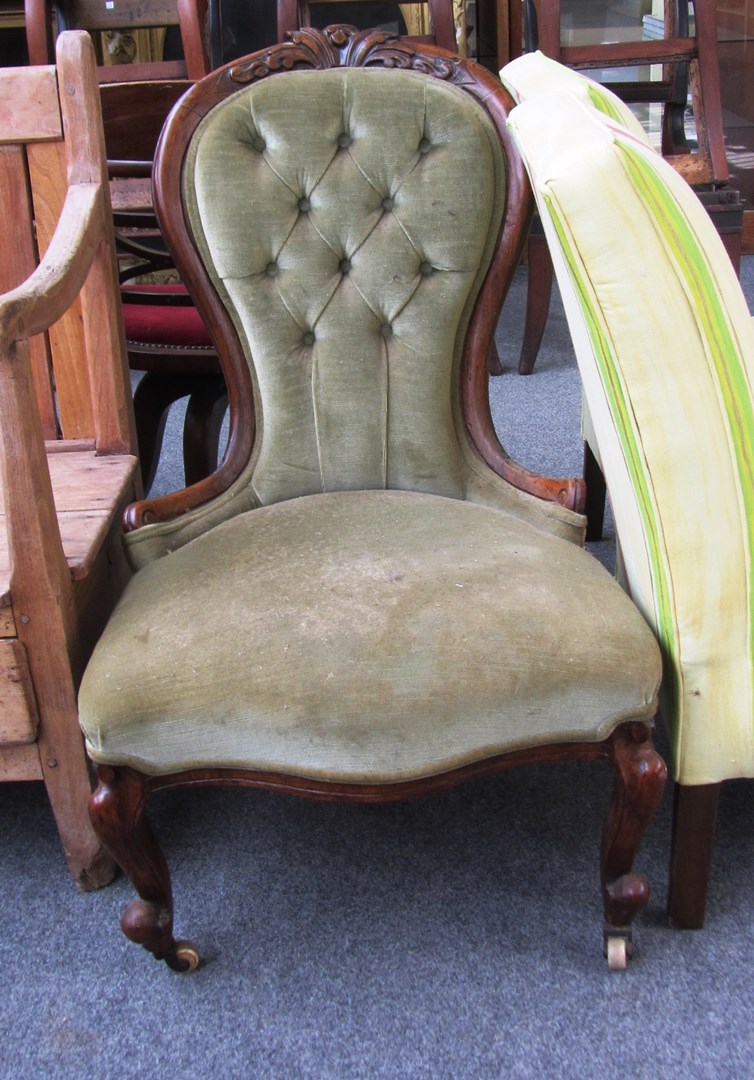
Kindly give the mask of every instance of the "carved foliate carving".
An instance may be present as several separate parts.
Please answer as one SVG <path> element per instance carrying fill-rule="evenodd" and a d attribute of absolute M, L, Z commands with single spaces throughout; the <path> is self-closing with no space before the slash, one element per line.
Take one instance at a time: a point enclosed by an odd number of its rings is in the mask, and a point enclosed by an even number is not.
<path fill-rule="evenodd" d="M 458 58 L 431 55 L 426 50 L 392 32 L 370 29 L 360 31 L 348 25 L 332 25 L 322 31 L 307 27 L 290 33 L 284 43 L 270 48 L 247 63 L 234 64 L 228 73 L 232 81 L 238 83 L 249 83 L 280 71 L 309 68 L 324 69 L 335 67 L 363 67 L 372 65 L 416 71 L 453 82 L 465 82 L 465 74 Z"/>

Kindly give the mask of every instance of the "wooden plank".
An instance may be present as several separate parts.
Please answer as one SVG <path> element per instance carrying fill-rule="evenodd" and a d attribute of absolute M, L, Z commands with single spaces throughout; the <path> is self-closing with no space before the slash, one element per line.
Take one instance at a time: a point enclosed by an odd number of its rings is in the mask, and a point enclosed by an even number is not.
<path fill-rule="evenodd" d="M 58 47 L 58 62 L 61 85 L 77 79 L 81 82 L 80 94 L 64 97 L 61 104 L 66 130 L 69 134 L 67 145 L 68 177 L 72 185 L 98 183 L 102 194 L 103 218 L 99 230 L 99 241 L 80 299 L 85 349 L 82 356 L 88 367 L 89 404 L 92 409 L 93 430 L 97 449 L 102 453 L 134 453 L 137 445 L 128 361 L 119 290 L 112 215 L 106 178 L 106 159 L 99 92 L 94 69 L 81 64 L 74 42 L 62 37 Z M 74 432 L 66 431 L 64 423 L 62 432 L 68 437 Z"/>
<path fill-rule="evenodd" d="M 55 502 L 58 512 L 106 511 L 110 513 L 125 492 L 133 474 L 134 458 L 127 455 L 99 455 L 93 452 L 56 454 L 48 458 Z"/>
<path fill-rule="evenodd" d="M 68 25 L 75 27 L 83 27 L 89 30 L 128 30 L 141 27 L 160 27 L 177 24 L 178 18 L 176 0 L 114 0 L 106 4 L 99 0 L 69 0 L 66 6 Z"/>
<path fill-rule="evenodd" d="M 115 178 L 110 181 L 110 191 L 113 209 L 115 211 L 137 211 L 152 210 L 153 204 L 151 178 Z"/>
<path fill-rule="evenodd" d="M 120 64 L 106 65 L 98 68 L 98 74 L 101 82 L 112 82 L 125 83 L 135 81 L 147 81 L 156 80 L 162 77 L 172 81 L 177 81 L 186 78 L 187 71 L 186 64 L 182 61 L 157 61 L 153 63 L 133 64 Z"/>
<path fill-rule="evenodd" d="M 23 744 L 14 746 L 0 746 L 0 782 L 9 781 L 23 781 L 42 780 L 43 776 L 37 744 Z"/>
<path fill-rule="evenodd" d="M 694 39 L 682 38 L 673 38 L 620 42 L 611 42 L 601 45 L 565 46 L 560 49 L 560 61 L 568 66 L 579 68 L 606 68 L 689 61 L 696 57 L 697 49 Z"/>
<path fill-rule="evenodd" d="M 754 210 L 746 209 L 743 215 L 743 226 L 741 254 L 754 254 Z"/>
<path fill-rule="evenodd" d="M 77 439 L 75 440 L 45 440 L 45 450 L 48 455 L 62 453 L 72 453 L 91 452 L 95 451 L 94 439 Z"/>
<path fill-rule="evenodd" d="M 168 82 L 162 74 L 158 81 L 100 84 L 99 91 L 108 161 L 121 160 L 123 165 L 120 175 L 130 177 L 136 176 L 149 177 L 156 147 L 165 119 L 176 102 L 193 84 L 186 78 Z M 144 163 L 136 167 L 140 170 L 134 171 L 135 162 Z M 116 175 L 110 165 L 110 175 Z"/>
<path fill-rule="evenodd" d="M 25 153 L 20 145 L 2 145 L 0 149 L 0 204 L 4 209 L 0 267 L 0 293 L 5 293 L 23 283 L 35 271 L 37 260 L 34 227 L 28 184 Z M 46 335 L 37 335 L 30 341 L 30 353 L 35 389 L 45 438 L 54 438 L 57 426 Z"/>
<path fill-rule="evenodd" d="M 49 336 L 52 353 L 61 430 L 64 438 L 93 437 L 94 425 L 90 383 L 87 366 L 82 361 L 86 354 L 81 312 L 81 302 L 77 299 L 65 316 L 51 327 Z M 65 146 L 61 143 L 33 144 L 27 148 L 40 256 L 47 250 L 57 226 L 68 189 L 67 168 Z"/>
<path fill-rule="evenodd" d="M 124 501 L 130 499 L 137 463 L 136 457 L 125 455 L 99 456 L 90 451 L 57 453 L 47 457 L 63 551 L 74 581 L 86 576 L 104 541 L 113 518 Z M 3 503 L 3 492 L 0 484 L 0 604 L 10 602 L 11 563 Z"/>
<path fill-rule="evenodd" d="M 79 580 L 85 577 L 106 533 L 112 515 L 104 511 L 77 511 L 58 514 L 58 523 L 65 556 L 71 571 L 72 580 Z M 7 584 L 11 597 L 10 584 L 11 566 L 6 533 L 4 529 L 0 529 L 0 590 Z"/>
<path fill-rule="evenodd" d="M 0 744 L 27 744 L 35 741 L 39 722 L 35 699 L 25 649 L 18 639 L 0 639 Z"/>
<path fill-rule="evenodd" d="M 10 605 L 10 595 L 6 598 L 0 596 L 0 638 L 12 638 L 17 636 L 15 620 L 12 608 Z"/>
<path fill-rule="evenodd" d="M 55 140 L 62 138 L 62 126 L 58 98 L 56 72 L 53 67 L 43 66 L 30 69 L 8 68 L 0 69 L 0 143 L 30 142 Z"/>
<path fill-rule="evenodd" d="M 100 246 L 81 294 L 81 311 L 86 343 L 86 357 L 89 367 L 89 380 L 97 407 L 94 417 L 94 435 L 98 452 L 106 454 L 136 454 L 137 441 L 128 357 L 113 236 L 111 234 Z M 104 356 L 108 357 L 108 363 L 101 362 Z"/>

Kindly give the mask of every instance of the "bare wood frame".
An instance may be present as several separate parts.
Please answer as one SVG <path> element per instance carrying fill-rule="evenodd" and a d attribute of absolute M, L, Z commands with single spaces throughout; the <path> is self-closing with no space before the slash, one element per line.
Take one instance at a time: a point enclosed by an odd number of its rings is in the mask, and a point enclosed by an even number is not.
<path fill-rule="evenodd" d="M 0 778 L 44 780 L 73 878 L 84 889 L 99 887 L 111 878 L 115 867 L 91 828 L 86 810 L 92 783 L 78 722 L 77 687 L 83 667 L 126 578 L 119 525 L 123 507 L 138 491 L 132 409 L 118 294 L 113 235 L 93 50 L 86 34 L 67 34 L 58 39 L 57 69 L 46 67 L 0 71 L 0 101 L 10 101 L 0 132 L 0 186 L 9 226 L 0 269 L 0 428 L 4 513 L 0 520 L 0 602 L 3 646 L 10 645 L 20 663 L 14 676 L 27 685 L 36 725 L 22 741 L 17 731 L 0 737 Z"/>

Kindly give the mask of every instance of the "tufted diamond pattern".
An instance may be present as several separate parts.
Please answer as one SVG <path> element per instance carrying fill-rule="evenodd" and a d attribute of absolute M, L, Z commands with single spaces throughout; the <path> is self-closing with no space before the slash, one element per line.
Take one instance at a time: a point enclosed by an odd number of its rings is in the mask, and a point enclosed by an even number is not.
<path fill-rule="evenodd" d="M 262 434 L 250 483 L 262 503 L 330 490 L 401 488 L 464 497 L 465 466 L 454 396 L 463 332 L 497 238 L 505 189 L 504 161 L 497 136 L 482 110 L 456 87 L 403 71 L 339 69 L 296 72 L 253 85 L 213 111 L 198 130 L 186 167 L 187 201 L 197 239 L 249 352 Z"/>

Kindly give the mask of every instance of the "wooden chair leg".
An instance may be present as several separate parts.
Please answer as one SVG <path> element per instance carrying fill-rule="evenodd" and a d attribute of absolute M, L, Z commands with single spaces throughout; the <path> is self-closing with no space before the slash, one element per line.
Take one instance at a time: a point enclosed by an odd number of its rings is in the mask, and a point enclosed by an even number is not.
<path fill-rule="evenodd" d="M 553 266 L 544 234 L 536 221 L 530 234 L 527 247 L 528 273 L 527 295 L 524 333 L 518 368 L 519 375 L 528 375 L 532 373 L 540 347 L 548 316 L 553 282 Z"/>
<path fill-rule="evenodd" d="M 490 344 L 487 367 L 489 376 L 498 376 L 503 374 L 503 367 L 499 355 L 496 343 L 493 338 Z"/>
<path fill-rule="evenodd" d="M 183 447 L 186 484 L 190 485 L 205 477 L 215 470 L 217 463 L 217 451 L 227 399 L 224 380 L 221 375 L 181 374 L 147 371 L 140 381 L 134 394 L 134 409 L 144 491 L 148 492 L 157 471 L 168 411 L 172 404 L 184 397 L 189 398 L 184 426 Z"/>
<path fill-rule="evenodd" d="M 721 783 L 695 786 L 675 784 L 668 904 L 668 914 L 671 925 L 685 929 L 701 929 L 704 924 L 709 878 Z"/>
<path fill-rule="evenodd" d="M 603 535 L 604 518 L 607 490 L 604 474 L 589 444 L 584 442 L 584 463 L 583 472 L 586 489 L 585 513 L 587 518 L 586 541 L 600 541 Z"/>
<path fill-rule="evenodd" d="M 58 741 L 53 754 L 43 741 L 40 745 L 40 757 L 47 794 L 71 874 L 77 887 L 85 893 L 104 887 L 112 881 L 116 869 L 113 860 L 89 825 L 86 808 L 91 795 L 90 774 L 82 740 L 69 737 L 66 741 Z M 73 716 L 70 725 L 70 732 L 77 731 L 77 717 Z"/>
<path fill-rule="evenodd" d="M 138 892 L 140 899 L 134 901 L 122 912 L 121 929 L 129 939 L 142 946 L 177 971 L 191 971 L 198 965 L 198 954 L 188 942 L 176 942 L 173 936 L 173 905 L 171 881 L 164 857 L 144 814 L 150 791 L 146 778 L 132 769 L 101 766 L 97 769 L 100 784 L 90 800 L 89 811 L 95 831 Z"/>
<path fill-rule="evenodd" d="M 220 437 L 228 402 L 226 386 L 222 375 L 204 377 L 189 398 L 184 424 L 183 449 L 185 480 L 187 486 L 199 482 L 217 469 Z"/>
<path fill-rule="evenodd" d="M 645 907 L 649 898 L 649 885 L 646 877 L 633 871 L 633 862 L 642 837 L 662 798 L 667 776 L 665 762 L 654 749 L 650 726 L 634 722 L 622 725 L 614 733 L 610 741 L 614 771 L 614 789 L 612 802 L 602 841 L 602 883 L 605 921 L 605 945 L 610 968 L 624 968 L 630 954 L 632 921 Z"/>
<path fill-rule="evenodd" d="M 143 489 L 148 493 L 157 470 L 168 410 L 171 405 L 189 392 L 180 376 L 149 371 L 144 374 L 134 393 L 134 410 L 142 475 Z"/>

